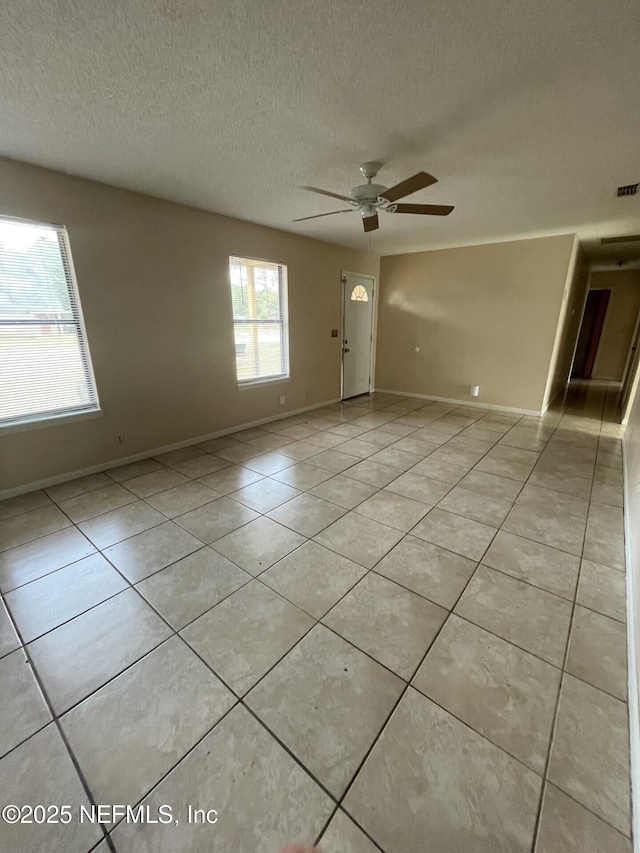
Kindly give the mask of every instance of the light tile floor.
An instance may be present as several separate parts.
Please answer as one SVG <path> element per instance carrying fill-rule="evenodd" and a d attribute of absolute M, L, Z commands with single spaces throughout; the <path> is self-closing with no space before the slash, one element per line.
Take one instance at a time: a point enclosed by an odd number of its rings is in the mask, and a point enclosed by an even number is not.
<path fill-rule="evenodd" d="M 542 419 L 376 393 L 11 499 L 0 504 L 0 800 L 2 804 L 71 806 L 73 819 L 65 824 L 0 825 L 0 850 L 141 853 L 275 853 L 285 842 L 317 843 L 322 853 L 526 853 L 631 853 L 621 441 L 614 392 L 574 388 Z M 161 805 L 170 805 L 179 826 L 121 820 L 100 826 L 78 820 L 78 807 L 104 803 L 148 806 L 150 818 Z M 188 805 L 218 812 L 217 824 L 188 823 Z"/>

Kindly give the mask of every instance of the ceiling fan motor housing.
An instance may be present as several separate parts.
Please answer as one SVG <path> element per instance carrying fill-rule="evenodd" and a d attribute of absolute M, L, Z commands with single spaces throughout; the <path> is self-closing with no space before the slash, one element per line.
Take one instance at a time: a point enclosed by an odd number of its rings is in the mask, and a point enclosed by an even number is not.
<path fill-rule="evenodd" d="M 353 199 L 361 204 L 375 204 L 377 201 L 379 196 L 387 189 L 385 186 L 371 183 L 361 185 L 357 186 L 350 190 L 350 195 Z"/>

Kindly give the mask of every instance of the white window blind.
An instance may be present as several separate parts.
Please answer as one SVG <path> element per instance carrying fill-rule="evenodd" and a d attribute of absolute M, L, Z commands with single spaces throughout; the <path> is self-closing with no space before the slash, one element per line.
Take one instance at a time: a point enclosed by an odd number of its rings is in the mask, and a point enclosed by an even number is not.
<path fill-rule="evenodd" d="M 0 426 L 95 410 L 99 406 L 65 229 L 60 227 L 0 218 Z"/>
<path fill-rule="evenodd" d="M 234 326 L 237 377 L 239 384 L 289 376 L 286 267 L 277 263 L 241 258 L 232 256 L 229 260 Z"/>

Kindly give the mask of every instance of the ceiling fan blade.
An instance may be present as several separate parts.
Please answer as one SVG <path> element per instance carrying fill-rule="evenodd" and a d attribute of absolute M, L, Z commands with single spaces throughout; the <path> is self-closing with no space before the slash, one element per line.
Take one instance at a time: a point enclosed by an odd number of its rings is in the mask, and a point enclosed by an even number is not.
<path fill-rule="evenodd" d="M 373 214 L 375 215 L 363 218 L 363 224 L 365 232 L 369 232 L 375 230 L 379 228 L 379 221 L 377 213 Z"/>
<path fill-rule="evenodd" d="M 351 208 L 347 209 L 344 209 L 336 211 L 309 216 L 303 217 L 297 219 L 291 220 L 294 222 L 317 218 L 344 212 L 352 212 L 355 208 Z"/>
<path fill-rule="evenodd" d="M 380 196 L 392 202 L 438 182 L 436 178 L 425 172 L 419 172 L 413 176 L 399 183 L 383 192 Z"/>
<path fill-rule="evenodd" d="M 403 203 L 397 205 L 394 212 L 397 213 L 423 214 L 443 216 L 449 215 L 454 210 L 454 206 L 442 205 L 414 204 L 401 204 Z"/>
<path fill-rule="evenodd" d="M 351 202 L 353 200 L 347 196 L 346 196 L 329 191 L 314 187 L 310 186 L 303 186 L 302 189 L 324 195 L 330 197 L 339 199 L 345 201 Z"/>

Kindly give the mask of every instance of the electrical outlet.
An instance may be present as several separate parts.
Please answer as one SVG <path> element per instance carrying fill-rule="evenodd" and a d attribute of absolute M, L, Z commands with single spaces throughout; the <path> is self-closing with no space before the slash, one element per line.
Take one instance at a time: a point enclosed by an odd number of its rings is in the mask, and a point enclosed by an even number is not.
<path fill-rule="evenodd" d="M 124 433 L 116 433 L 114 437 L 115 438 L 115 442 L 117 446 L 124 446 L 125 444 L 125 437 Z"/>
<path fill-rule="evenodd" d="M 283 406 L 285 405 L 285 395 L 280 395 L 278 399 L 278 405 Z"/>

